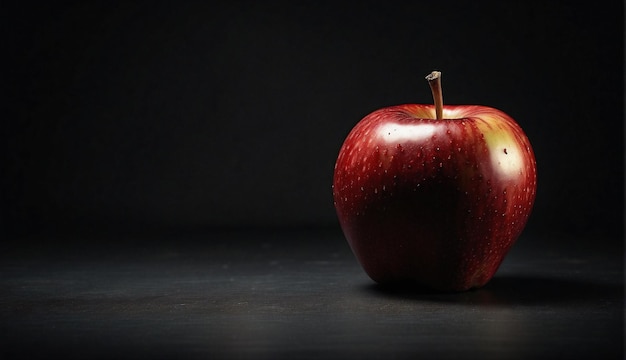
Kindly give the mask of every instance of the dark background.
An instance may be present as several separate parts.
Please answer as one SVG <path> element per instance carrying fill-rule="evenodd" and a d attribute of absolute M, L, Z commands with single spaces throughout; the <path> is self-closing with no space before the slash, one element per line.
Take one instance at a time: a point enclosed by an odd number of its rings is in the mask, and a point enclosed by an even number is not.
<path fill-rule="evenodd" d="M 148 233 L 198 231 L 216 229 L 320 228 L 338 230 L 331 194 L 333 165 L 343 140 L 357 121 L 373 110 L 394 104 L 432 102 L 424 75 L 436 68 L 443 72 L 445 102 L 452 104 L 481 104 L 499 108 L 518 120 L 533 144 L 538 164 L 538 197 L 525 236 L 568 242 L 575 238 L 621 243 L 623 230 L 623 83 L 623 2 L 610 0 L 595 4 L 566 1 L 369 1 L 347 2 L 300 1 L 61 2 L 3 4 L 2 8 L 4 109 L 1 123 L 2 151 L 2 231 L 9 239 L 68 233 Z"/>

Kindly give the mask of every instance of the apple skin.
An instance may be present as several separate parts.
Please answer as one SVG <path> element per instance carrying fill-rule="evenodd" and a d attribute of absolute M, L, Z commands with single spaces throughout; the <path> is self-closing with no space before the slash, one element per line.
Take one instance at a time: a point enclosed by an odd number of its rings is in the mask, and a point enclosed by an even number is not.
<path fill-rule="evenodd" d="M 349 133 L 338 155 L 333 178 L 333 197 L 340 225 L 355 256 L 370 278 L 381 284 L 408 284 L 427 287 L 443 291 L 462 291 L 483 286 L 492 278 L 509 250 L 524 229 L 534 203 L 536 192 L 536 160 L 528 138 L 518 124 L 505 113 L 491 107 L 468 105 L 444 105 L 442 119 L 436 121 L 434 105 L 407 104 L 380 109 L 363 118 Z"/>

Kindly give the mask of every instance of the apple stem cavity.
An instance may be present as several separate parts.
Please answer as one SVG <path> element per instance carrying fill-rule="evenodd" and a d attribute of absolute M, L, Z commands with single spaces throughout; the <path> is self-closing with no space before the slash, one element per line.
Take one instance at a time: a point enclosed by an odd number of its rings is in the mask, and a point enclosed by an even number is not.
<path fill-rule="evenodd" d="M 441 84 L 441 71 L 433 71 L 425 77 L 428 82 L 431 89 L 434 101 L 435 108 L 436 114 L 436 120 L 443 120 L 443 98 Z"/>

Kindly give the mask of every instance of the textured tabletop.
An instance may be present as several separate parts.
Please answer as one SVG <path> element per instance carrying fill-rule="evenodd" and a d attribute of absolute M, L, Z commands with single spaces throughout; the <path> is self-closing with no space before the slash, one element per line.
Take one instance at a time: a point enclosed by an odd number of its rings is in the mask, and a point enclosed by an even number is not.
<path fill-rule="evenodd" d="M 157 240 L 129 238 L 108 243 L 106 238 L 85 238 L 68 241 L 41 239 L 36 243 L 23 242 L 3 251 L 0 266 L 0 345 L 3 358 L 224 358 L 265 359 L 288 358 L 414 358 L 421 355 L 430 358 L 528 359 L 533 358 L 623 358 L 623 278 L 621 249 L 594 248 L 593 242 L 575 242 L 567 248 L 539 239 L 520 239 L 492 281 L 483 289 L 462 293 L 439 294 L 417 289 L 406 291 L 380 288 L 365 275 L 341 235 L 333 232 L 275 232 L 211 233 L 203 235 L 162 237 Z"/>

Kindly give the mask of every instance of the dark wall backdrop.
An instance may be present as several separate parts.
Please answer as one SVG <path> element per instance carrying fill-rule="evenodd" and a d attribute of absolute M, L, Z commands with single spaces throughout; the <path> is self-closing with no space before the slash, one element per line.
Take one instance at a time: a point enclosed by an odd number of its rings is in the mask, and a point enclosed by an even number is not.
<path fill-rule="evenodd" d="M 73 1 L 2 4 L 4 109 L 0 128 L 3 148 L 2 229 L 10 235 L 72 231 L 151 230 L 169 228 L 337 226 L 331 195 L 332 168 L 339 148 L 351 127 L 370 111 L 392 104 L 432 102 L 424 75 L 436 68 L 444 72 L 444 95 L 446 103 L 487 105 L 503 109 L 520 123 L 533 143 L 539 167 L 538 197 L 526 233 L 539 236 L 557 234 L 622 239 L 623 222 L 623 137 L 624 84 L 623 1 L 584 3 L 568 1 L 437 1 L 145 1 Z"/>

